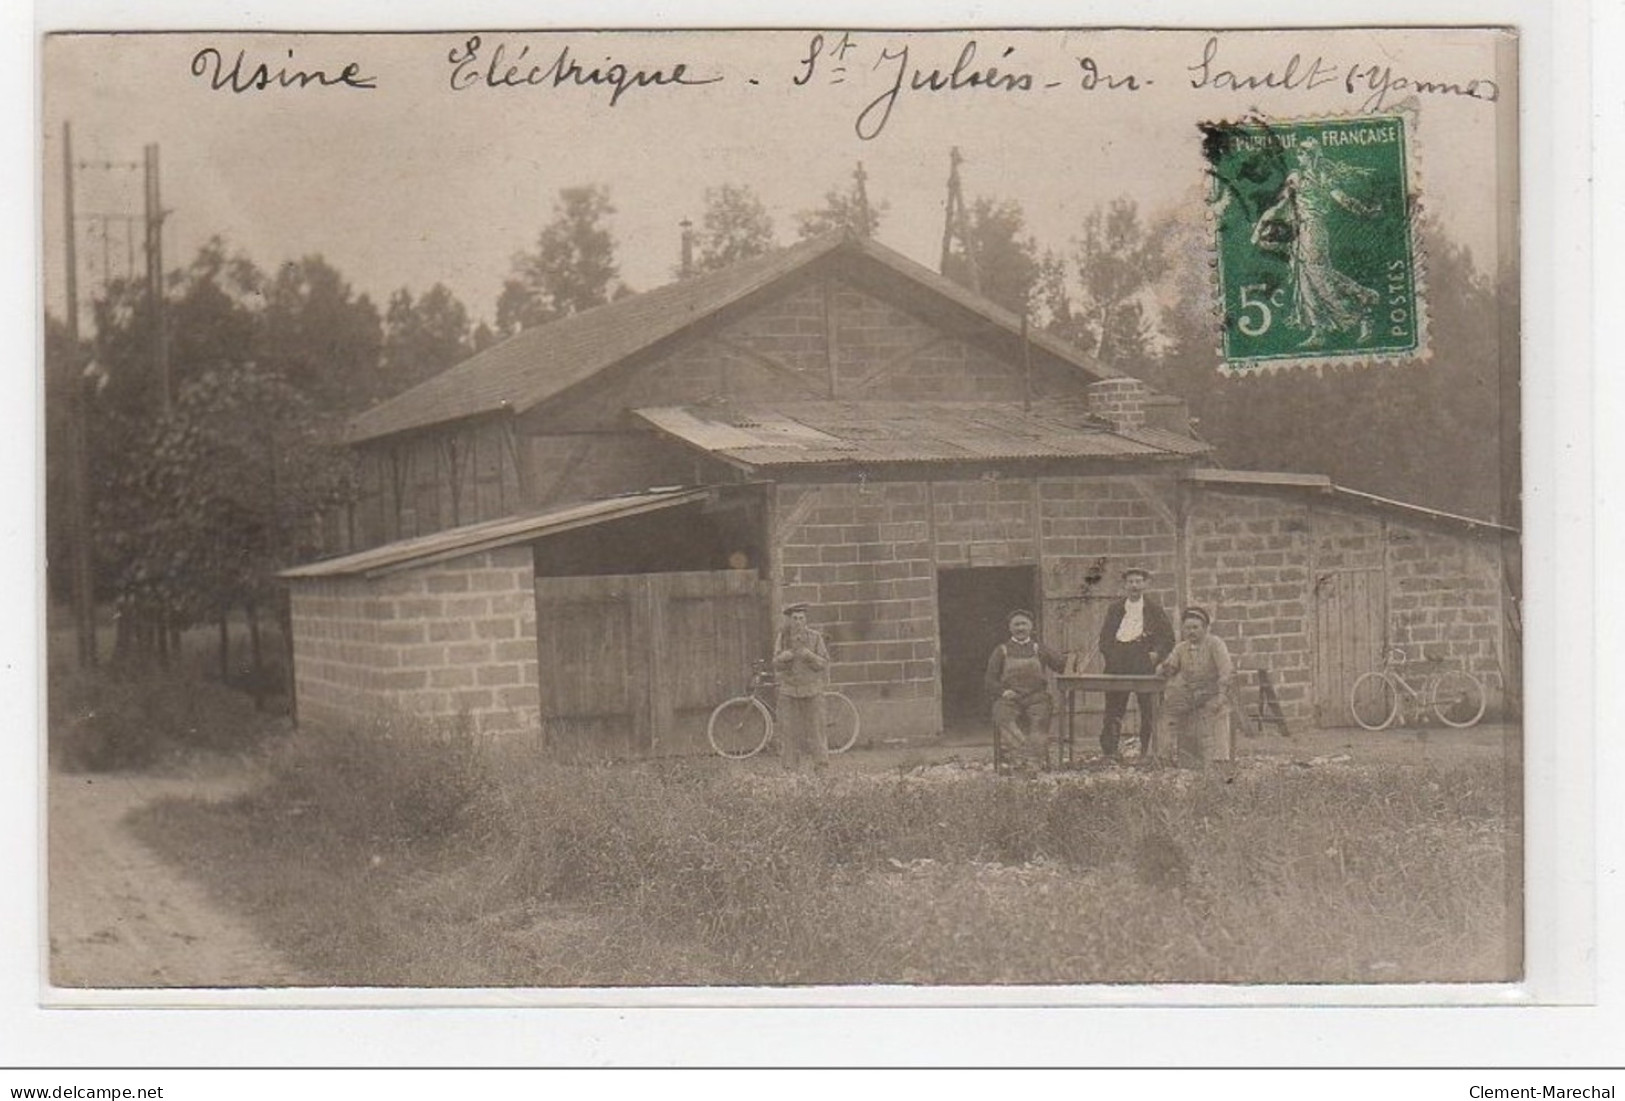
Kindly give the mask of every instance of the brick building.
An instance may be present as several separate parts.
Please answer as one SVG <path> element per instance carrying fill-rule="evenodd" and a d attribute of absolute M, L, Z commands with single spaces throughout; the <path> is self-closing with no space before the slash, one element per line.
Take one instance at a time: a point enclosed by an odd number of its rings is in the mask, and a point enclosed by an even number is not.
<path fill-rule="evenodd" d="M 1510 676 L 1500 528 L 1344 491 L 1312 476 L 1237 474 L 1206 469 L 1209 447 L 1190 433 L 1182 403 L 1103 365 L 873 241 L 831 235 L 518 334 L 358 418 L 352 430 L 364 467 L 364 495 L 341 526 L 351 552 L 289 572 L 300 721 L 331 725 L 383 707 L 471 719 L 481 731 L 539 730 L 549 745 L 605 754 L 697 751 L 710 705 L 741 687 L 784 602 L 809 600 L 831 646 L 833 680 L 859 704 L 868 731 L 904 737 L 985 720 L 980 671 L 1011 607 L 1037 609 L 1046 639 L 1091 661 L 1100 618 L 1126 564 L 1151 566 L 1164 602 L 1203 601 L 1244 665 L 1271 668 L 1290 717 L 1337 721 L 1346 684 L 1389 644 L 1425 645 L 1496 680 Z"/>

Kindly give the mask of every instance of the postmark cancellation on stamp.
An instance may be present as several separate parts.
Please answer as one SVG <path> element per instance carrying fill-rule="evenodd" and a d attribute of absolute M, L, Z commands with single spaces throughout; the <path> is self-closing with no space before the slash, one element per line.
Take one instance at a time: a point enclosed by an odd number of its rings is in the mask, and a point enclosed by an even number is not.
<path fill-rule="evenodd" d="M 1204 151 L 1210 179 L 1209 208 L 1215 239 L 1216 289 L 1224 370 L 1234 375 L 1273 367 L 1416 358 L 1425 350 L 1425 322 L 1411 215 L 1407 118 L 1397 115 L 1277 122 L 1262 119 L 1203 125 Z"/>

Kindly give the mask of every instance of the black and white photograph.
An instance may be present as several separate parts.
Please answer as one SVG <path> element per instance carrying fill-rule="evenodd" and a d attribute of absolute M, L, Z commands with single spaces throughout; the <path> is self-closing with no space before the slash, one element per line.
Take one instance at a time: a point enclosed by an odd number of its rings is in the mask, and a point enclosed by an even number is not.
<path fill-rule="evenodd" d="M 1559 732 L 1525 725 L 1519 29 L 1485 25 L 1271 29 L 851 28 L 51 33 L 40 44 L 40 299 L 43 309 L 45 990 L 67 1004 L 103 992 L 366 990 L 935 989 L 1219 988 L 1509 988 L 1527 979 L 1524 786 L 1530 746 Z"/>

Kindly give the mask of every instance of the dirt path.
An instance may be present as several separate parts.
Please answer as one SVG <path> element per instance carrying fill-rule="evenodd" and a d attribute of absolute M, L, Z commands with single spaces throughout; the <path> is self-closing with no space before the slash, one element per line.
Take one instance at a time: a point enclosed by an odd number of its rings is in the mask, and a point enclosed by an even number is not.
<path fill-rule="evenodd" d="M 215 906 L 198 886 L 133 838 L 123 824 L 127 815 L 151 801 L 171 795 L 221 799 L 241 791 L 247 781 L 239 777 L 200 779 L 113 775 L 51 775 L 49 782 L 49 891 L 50 979 L 55 986 L 78 988 L 273 986 L 298 984 L 298 973 L 257 940 L 245 923 Z"/>

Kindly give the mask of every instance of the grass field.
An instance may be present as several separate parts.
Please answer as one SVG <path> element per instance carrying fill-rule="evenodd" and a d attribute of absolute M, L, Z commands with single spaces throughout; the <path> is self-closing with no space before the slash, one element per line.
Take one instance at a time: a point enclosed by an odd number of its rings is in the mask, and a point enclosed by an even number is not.
<path fill-rule="evenodd" d="M 330 985 L 547 987 L 702 984 L 1291 982 L 1336 983 L 1509 980 L 1518 974 L 1517 829 L 1504 763 L 1494 756 L 1456 762 L 1246 759 L 1233 776 L 1172 770 L 1076 772 L 1029 781 L 997 778 L 981 763 L 844 759 L 835 775 L 818 779 L 706 759 L 590 767 L 559 765 L 517 747 L 479 749 L 458 733 L 398 724 L 340 736 L 291 736 L 268 756 L 269 783 L 225 805 L 173 800 L 151 806 L 132 823 L 139 837 L 192 874 L 307 973 Z"/>

